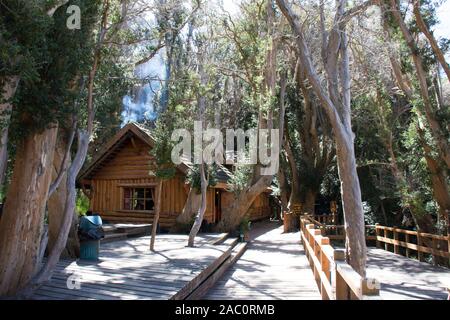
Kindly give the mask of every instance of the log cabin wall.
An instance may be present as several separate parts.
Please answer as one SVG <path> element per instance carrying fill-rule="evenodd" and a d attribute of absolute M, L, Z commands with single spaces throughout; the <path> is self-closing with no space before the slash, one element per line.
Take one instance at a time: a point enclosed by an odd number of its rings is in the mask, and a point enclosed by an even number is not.
<path fill-rule="evenodd" d="M 124 210 L 123 205 L 124 193 L 124 188 L 131 187 L 155 187 L 159 181 L 151 172 L 154 163 L 154 159 L 150 152 L 150 148 L 146 143 L 135 137 L 125 141 L 123 146 L 112 159 L 107 162 L 96 172 L 91 181 L 91 185 L 93 192 L 90 204 L 90 210 L 99 213 L 105 221 L 116 223 L 118 222 L 129 223 L 152 223 L 153 219 L 154 213 L 149 211 L 140 211 Z M 170 228 L 174 223 L 176 218 L 182 211 L 187 198 L 188 191 L 184 182 L 185 178 L 183 174 L 179 172 L 173 179 L 163 181 L 162 196 L 162 204 L 160 218 L 160 226 L 165 229 Z M 209 189 L 207 196 L 208 201 L 205 215 L 205 219 L 209 222 L 216 222 L 214 212 L 215 208 L 214 193 L 214 189 Z"/>
<path fill-rule="evenodd" d="M 270 217 L 271 213 L 271 209 L 269 201 L 269 194 L 267 193 L 263 193 L 257 196 L 257 197 L 250 208 L 248 213 L 249 217 L 250 220 L 253 221 L 265 219 Z"/>
<path fill-rule="evenodd" d="M 252 204 L 248 211 L 247 216 L 249 220 L 254 221 L 261 220 L 270 217 L 271 213 L 271 208 L 269 202 L 269 193 L 263 193 L 258 195 Z M 230 206 L 235 201 L 233 193 L 223 192 L 221 201 L 222 207 L 222 211 L 226 211 L 225 207 L 226 208 Z"/>

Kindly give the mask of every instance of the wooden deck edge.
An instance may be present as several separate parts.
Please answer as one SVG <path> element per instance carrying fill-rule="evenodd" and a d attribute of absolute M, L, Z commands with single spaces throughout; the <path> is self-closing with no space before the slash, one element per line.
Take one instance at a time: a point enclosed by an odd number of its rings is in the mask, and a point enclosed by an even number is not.
<path fill-rule="evenodd" d="M 217 245 L 221 244 L 229 237 L 229 233 L 225 233 L 225 234 L 220 237 L 220 238 L 216 239 L 215 238 L 212 242 L 213 245 Z"/>
<path fill-rule="evenodd" d="M 207 293 L 224 274 L 242 255 L 245 251 L 247 247 L 248 243 L 240 243 L 234 247 L 231 254 L 212 274 L 195 289 L 193 291 L 190 295 L 185 298 L 187 300 L 198 300 L 207 294 Z"/>
<path fill-rule="evenodd" d="M 209 277 L 228 259 L 230 258 L 233 247 L 234 246 L 230 246 L 227 250 L 222 253 L 219 257 L 206 268 L 184 286 L 184 287 L 171 297 L 170 296 L 169 300 L 183 300 L 187 298 L 191 294 Z"/>

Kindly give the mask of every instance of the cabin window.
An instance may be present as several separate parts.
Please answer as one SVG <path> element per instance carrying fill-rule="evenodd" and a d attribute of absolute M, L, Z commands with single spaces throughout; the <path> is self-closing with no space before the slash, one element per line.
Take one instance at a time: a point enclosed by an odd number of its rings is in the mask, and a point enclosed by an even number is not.
<path fill-rule="evenodd" d="M 123 197 L 123 210 L 142 211 L 154 211 L 154 200 L 155 188 L 124 188 Z"/>

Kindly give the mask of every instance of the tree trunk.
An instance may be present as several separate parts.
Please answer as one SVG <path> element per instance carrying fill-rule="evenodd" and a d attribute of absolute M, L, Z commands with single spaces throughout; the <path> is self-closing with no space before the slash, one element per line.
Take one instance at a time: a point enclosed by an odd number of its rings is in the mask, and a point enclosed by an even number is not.
<path fill-rule="evenodd" d="M 285 172 L 281 165 L 280 164 L 279 170 L 277 175 L 279 184 L 280 192 L 280 206 L 281 212 L 283 212 L 287 211 L 289 202 L 288 195 L 288 188 L 286 176 Z"/>
<path fill-rule="evenodd" d="M 338 167 L 339 177 L 341 184 L 341 191 L 344 216 L 344 226 L 346 234 L 346 243 L 347 259 L 350 265 L 361 275 L 365 277 L 366 252 L 365 229 L 363 208 L 362 207 L 361 192 L 357 173 L 356 158 L 355 160 L 353 137 L 342 137 L 336 136 L 336 147 Z"/>
<path fill-rule="evenodd" d="M 191 230 L 189 236 L 188 243 L 188 247 L 193 247 L 194 245 L 195 236 L 197 235 L 200 229 L 207 206 L 207 193 L 208 181 L 205 174 L 205 165 L 203 162 L 200 166 L 201 188 L 201 205 L 198 211 L 196 216 Z"/>
<path fill-rule="evenodd" d="M 295 232 L 299 230 L 300 223 L 299 218 L 299 212 L 296 212 L 297 208 L 301 208 L 300 188 L 299 173 L 297 167 L 295 158 L 291 147 L 290 140 L 290 136 L 288 130 L 285 130 L 284 134 L 285 136 L 284 144 L 284 148 L 286 152 L 286 156 L 291 172 L 291 190 L 288 201 L 287 210 L 283 216 L 284 233 Z"/>
<path fill-rule="evenodd" d="M 300 190 L 299 172 L 298 171 L 294 155 L 291 148 L 290 141 L 290 137 L 287 130 L 285 134 L 286 138 L 284 146 L 291 171 L 291 191 L 288 204 L 288 210 L 291 211 L 298 206 L 301 205 Z"/>
<path fill-rule="evenodd" d="M 448 221 L 448 214 L 450 210 L 450 194 L 447 181 L 449 181 L 445 170 L 439 165 L 438 161 L 433 158 L 432 151 L 431 147 L 427 143 L 423 130 L 419 129 L 418 130 L 420 142 L 424 150 L 424 155 L 430 174 L 433 192 L 433 196 L 437 203 L 439 207 L 439 220 L 443 222 L 446 230 L 449 226 Z M 443 229 L 441 232 L 445 232 Z"/>
<path fill-rule="evenodd" d="M 364 216 L 362 205 L 360 185 L 358 179 L 354 147 L 354 134 L 351 127 L 349 60 L 347 52 L 347 41 L 343 16 L 345 1 L 338 1 L 336 11 L 336 22 L 328 38 L 328 59 L 333 59 L 337 63 L 330 63 L 330 60 L 324 61 L 327 70 L 329 87 L 328 95 L 322 87 L 316 70 L 313 65 L 310 52 L 303 35 L 301 25 L 297 17 L 287 5 L 284 0 L 277 0 L 278 6 L 288 21 L 296 37 L 296 43 L 302 67 L 315 93 L 319 99 L 332 127 L 336 143 L 336 149 L 344 215 L 344 223 L 346 234 L 346 241 L 347 259 L 349 263 L 363 278 L 366 273 L 366 250 Z M 339 84 L 335 79 L 341 79 L 341 89 L 340 97 L 336 96 Z M 336 55 L 340 54 L 342 61 L 338 62 Z M 337 72 L 339 68 L 339 78 Z"/>
<path fill-rule="evenodd" d="M 66 181 L 67 197 L 64 209 L 63 218 L 60 226 L 60 230 L 58 236 L 55 241 L 52 249 L 49 253 L 48 258 L 44 266 L 36 275 L 31 282 L 30 289 L 34 289 L 50 279 L 53 271 L 60 258 L 61 254 L 65 247 L 72 222 L 75 209 L 76 197 L 76 178 L 83 165 L 86 158 L 89 142 L 90 135 L 88 132 L 79 130 L 78 135 L 78 149 L 74 159 L 68 171 Z"/>
<path fill-rule="evenodd" d="M 419 135 L 419 141 L 424 151 L 424 156 L 430 173 L 434 198 L 439 206 L 440 219 L 446 222 L 447 229 L 449 225 L 448 211 L 450 208 L 450 197 L 445 169 L 441 168 L 437 160 L 433 159 L 431 149 L 426 140 L 424 131 L 417 124 L 417 131 Z M 386 142 L 386 146 L 390 155 L 392 171 L 398 185 L 403 185 L 409 189 L 407 193 L 412 193 L 412 188 L 406 180 L 398 167 L 396 158 L 394 153 L 391 132 L 389 138 Z M 406 97 L 410 102 L 414 99 L 412 89 L 408 86 L 404 85 L 406 77 L 404 77 L 396 57 L 391 53 L 390 59 L 397 83 L 404 93 Z M 431 217 L 418 214 L 411 203 L 410 210 L 417 228 L 423 232 L 434 233 L 435 231 L 434 224 Z M 384 17 L 383 26 L 389 41 L 390 35 L 388 25 Z M 417 112 L 417 116 L 420 117 L 420 112 Z"/>
<path fill-rule="evenodd" d="M 162 192 L 163 181 L 164 180 L 160 179 L 159 180 L 157 188 L 157 200 L 156 205 L 154 218 L 152 224 L 152 231 L 150 243 L 150 250 L 154 252 L 154 246 L 157 229 L 159 221 L 160 214 L 161 208 L 161 202 L 162 196 L 161 198 Z"/>
<path fill-rule="evenodd" d="M 15 160 L 13 177 L 7 196 L 0 225 L 0 296 L 13 295 L 25 286 L 36 271 L 40 250 L 39 246 L 42 233 L 45 210 L 51 178 L 53 157 L 58 127 L 54 126 L 41 132 L 30 134 L 18 147 Z"/>
<path fill-rule="evenodd" d="M 2 84 L 2 91 L 0 91 L 1 96 L 0 105 L 0 124 L 1 128 L 0 135 L 0 186 L 4 185 L 7 168 L 8 158 L 8 149 L 7 151 L 9 125 L 10 117 L 12 109 L 12 104 L 10 100 L 14 97 L 20 78 L 17 76 L 13 76 L 15 77 L 7 78 Z"/>
<path fill-rule="evenodd" d="M 236 231 L 245 215 L 248 211 L 251 206 L 258 195 L 265 191 L 270 184 L 274 176 L 261 176 L 257 182 L 250 187 L 245 190 L 241 191 L 233 203 L 229 207 L 223 208 L 222 218 L 216 227 L 217 231 L 225 232 Z"/>
<path fill-rule="evenodd" d="M 200 207 L 201 203 L 201 193 L 198 193 L 196 189 L 192 187 L 190 187 L 187 199 L 181 214 L 178 216 L 176 220 L 177 224 L 185 226 L 191 224 L 193 218 L 198 211 Z"/>
<path fill-rule="evenodd" d="M 47 206 L 48 211 L 49 229 L 48 250 L 50 253 L 53 249 L 60 232 L 64 215 L 64 208 L 67 201 L 68 194 L 67 185 L 67 172 L 63 172 L 60 184 L 53 194 L 50 195 Z M 78 216 L 74 210 L 74 212 L 67 241 L 65 248 L 61 254 L 61 257 L 68 258 L 79 258 L 80 247 L 77 230 Z M 68 142 L 64 133 L 60 129 L 60 136 L 58 140 L 53 162 L 53 182 L 59 175 L 58 171 L 63 169 L 62 163 L 64 160 Z M 66 160 L 69 167 L 71 162 Z"/>
<path fill-rule="evenodd" d="M 313 190 L 309 189 L 305 191 L 304 198 L 302 209 L 302 213 L 305 213 L 313 215 L 315 214 L 315 206 L 316 196 L 317 192 Z"/>
<path fill-rule="evenodd" d="M 416 43 L 398 8 L 396 0 L 390 0 L 390 8 L 393 15 L 398 24 L 408 46 L 409 47 L 414 64 L 422 100 L 426 118 L 432 135 L 435 140 L 438 147 L 438 154 L 446 164 L 448 169 L 450 167 L 450 149 L 444 134 L 440 123 L 436 117 L 432 105 L 428 90 L 427 76 L 425 71 L 422 57 L 421 57 Z M 420 117 L 420 110 L 419 115 Z"/>

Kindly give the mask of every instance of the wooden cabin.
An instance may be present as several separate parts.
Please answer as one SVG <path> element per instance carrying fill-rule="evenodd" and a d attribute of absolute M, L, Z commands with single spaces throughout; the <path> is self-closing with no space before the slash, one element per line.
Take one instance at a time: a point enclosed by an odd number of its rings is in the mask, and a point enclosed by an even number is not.
<path fill-rule="evenodd" d="M 154 144 L 150 130 L 138 123 L 130 123 L 125 126 L 102 148 L 90 163 L 79 175 L 78 182 L 90 199 L 90 210 L 95 213 L 99 213 L 104 221 L 112 223 L 152 223 L 155 205 L 155 188 L 158 182 L 152 171 L 155 167 L 155 160 L 150 152 Z M 184 182 L 191 163 L 181 163 L 177 168 L 176 174 L 172 179 L 163 181 L 160 220 L 160 228 L 169 229 L 175 222 L 176 218 L 182 211 L 188 196 L 189 186 Z M 233 194 L 226 191 L 227 181 L 231 174 L 225 167 L 221 167 L 218 177 L 218 184 L 214 187 L 208 187 L 207 208 L 204 219 L 209 223 L 217 223 L 221 219 L 222 209 L 233 201 Z M 255 201 L 249 211 L 249 220 L 256 220 L 268 218 L 272 212 L 269 203 L 269 192 L 260 195 Z"/>

